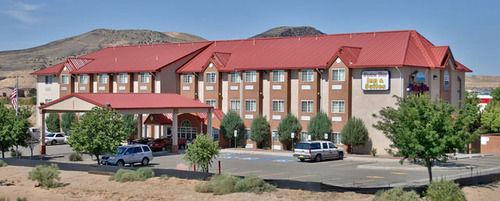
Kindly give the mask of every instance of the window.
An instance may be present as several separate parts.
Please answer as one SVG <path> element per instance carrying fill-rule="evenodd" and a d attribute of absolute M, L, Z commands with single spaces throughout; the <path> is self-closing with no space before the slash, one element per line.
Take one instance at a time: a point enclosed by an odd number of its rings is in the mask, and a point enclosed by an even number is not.
<path fill-rule="evenodd" d="M 314 150 L 315 149 L 321 149 L 321 147 L 320 143 L 311 143 L 310 147 L 312 148 L 309 148 Z"/>
<path fill-rule="evenodd" d="M 345 101 L 341 100 L 336 100 L 332 101 L 332 106 L 331 104 L 332 112 L 333 113 L 344 113 L 345 111 Z"/>
<path fill-rule="evenodd" d="M 302 70 L 302 81 L 305 82 L 313 82 L 314 80 L 314 70 L 310 69 L 306 70 Z"/>
<path fill-rule="evenodd" d="M 256 110 L 256 100 L 245 100 L 245 111 L 250 112 L 255 112 Z"/>
<path fill-rule="evenodd" d="M 324 142 L 326 143 L 322 143 L 322 148 L 324 149 L 328 149 L 328 143 Z"/>
<path fill-rule="evenodd" d="M 49 75 L 45 76 L 45 84 L 52 84 L 52 80 L 53 76 L 52 78 L 53 75 Z"/>
<path fill-rule="evenodd" d="M 333 69 L 332 70 L 332 81 L 345 81 L 345 69 L 337 68 Z"/>
<path fill-rule="evenodd" d="M 191 122 L 190 121 L 186 119 L 187 120 L 182 121 L 181 123 L 181 127 L 191 127 Z"/>
<path fill-rule="evenodd" d="M 241 81 L 241 72 L 231 72 L 230 75 L 230 81 L 233 83 L 240 83 Z"/>
<path fill-rule="evenodd" d="M 240 100 L 230 100 L 230 110 L 233 111 L 239 111 L 240 109 Z"/>
<path fill-rule="evenodd" d="M 88 74 L 80 74 L 80 82 L 78 83 L 83 84 L 88 84 Z"/>
<path fill-rule="evenodd" d="M 212 99 L 207 99 L 205 103 L 213 107 L 214 107 L 215 110 L 216 107 L 216 100 Z"/>
<path fill-rule="evenodd" d="M 330 142 L 329 141 L 328 145 L 330 149 L 335 148 L 337 147 L 332 143 Z"/>
<path fill-rule="evenodd" d="M 449 90 L 449 82 L 450 78 L 449 73 L 448 71 L 444 71 L 443 82 L 444 80 L 444 90 L 447 91 Z"/>
<path fill-rule="evenodd" d="M 306 132 L 301 132 L 301 141 L 309 141 L 309 139 L 310 135 Z"/>
<path fill-rule="evenodd" d="M 284 112 L 284 100 L 273 100 L 272 103 L 272 111 L 275 112 Z"/>
<path fill-rule="evenodd" d="M 245 138 L 246 140 L 250 140 L 251 138 L 251 130 L 250 129 L 246 129 L 244 130 Z"/>
<path fill-rule="evenodd" d="M 331 141 L 335 144 L 342 144 L 341 139 L 341 133 L 339 132 L 332 132 L 331 135 L 332 133 Z"/>
<path fill-rule="evenodd" d="M 216 83 L 216 73 L 214 72 L 207 72 L 206 75 L 206 82 L 209 83 Z"/>
<path fill-rule="evenodd" d="M 214 140 L 219 140 L 219 136 L 220 130 L 216 128 L 212 128 L 212 135 Z"/>
<path fill-rule="evenodd" d="M 304 113 L 313 113 L 313 109 L 314 101 L 310 100 L 302 100 L 301 103 L 301 112 Z"/>
<path fill-rule="evenodd" d="M 103 73 L 105 74 L 98 74 L 98 80 L 99 84 L 106 84 L 108 83 L 108 79 L 107 74 Z"/>
<path fill-rule="evenodd" d="M 69 84 L 69 75 L 65 74 L 67 75 L 61 75 L 61 84 Z"/>
<path fill-rule="evenodd" d="M 178 138 L 181 139 L 195 139 L 198 132 L 196 127 L 178 127 Z"/>
<path fill-rule="evenodd" d="M 126 73 L 120 73 L 119 76 L 119 83 L 124 83 L 122 84 L 127 83 L 128 83 L 128 74 Z"/>
<path fill-rule="evenodd" d="M 245 81 L 248 82 L 256 82 L 256 80 L 257 72 L 255 71 L 246 71 L 245 74 Z"/>
<path fill-rule="evenodd" d="M 275 82 L 284 82 L 284 70 L 273 70 L 272 73 L 272 81 Z"/>
<path fill-rule="evenodd" d="M 149 73 L 145 72 L 141 73 L 140 74 L 140 83 L 149 83 L 150 81 L 150 77 Z"/>
<path fill-rule="evenodd" d="M 141 148 L 142 147 L 134 147 L 133 152 L 134 153 L 142 153 L 143 152 Z"/>
<path fill-rule="evenodd" d="M 150 147 L 144 146 L 142 146 L 143 151 L 145 152 L 149 152 L 152 151 L 148 148 Z"/>
<path fill-rule="evenodd" d="M 193 79 L 192 81 L 192 74 L 184 74 L 182 75 L 183 79 L 183 83 L 192 83 Z"/>
<path fill-rule="evenodd" d="M 272 133 L 272 142 L 279 142 L 279 135 L 277 130 L 273 130 Z"/>

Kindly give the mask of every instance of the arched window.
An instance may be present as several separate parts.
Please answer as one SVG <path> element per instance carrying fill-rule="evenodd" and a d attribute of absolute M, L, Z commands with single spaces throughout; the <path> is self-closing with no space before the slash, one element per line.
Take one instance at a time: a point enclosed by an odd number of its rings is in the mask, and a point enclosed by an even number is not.
<path fill-rule="evenodd" d="M 181 127 L 191 127 L 191 122 L 190 121 L 186 119 L 187 120 L 182 121 L 181 123 Z"/>
<path fill-rule="evenodd" d="M 450 80 L 449 72 L 448 71 L 444 71 L 443 81 L 444 83 L 443 82 L 444 86 L 444 90 L 447 91 L 449 90 L 449 86 Z"/>

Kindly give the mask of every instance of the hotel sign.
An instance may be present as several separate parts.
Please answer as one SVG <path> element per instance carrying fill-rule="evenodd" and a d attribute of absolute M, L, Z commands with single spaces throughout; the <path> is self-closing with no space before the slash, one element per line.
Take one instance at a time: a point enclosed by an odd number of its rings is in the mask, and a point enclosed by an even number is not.
<path fill-rule="evenodd" d="M 389 90 L 390 88 L 390 76 L 389 71 L 363 71 L 362 74 L 362 90 L 371 91 L 376 91 Z"/>

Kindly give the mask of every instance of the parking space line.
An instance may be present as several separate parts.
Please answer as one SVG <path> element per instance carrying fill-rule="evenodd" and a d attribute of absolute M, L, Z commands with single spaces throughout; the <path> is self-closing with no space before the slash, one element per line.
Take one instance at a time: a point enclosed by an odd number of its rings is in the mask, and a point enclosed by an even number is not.
<path fill-rule="evenodd" d="M 400 172 L 391 172 L 391 174 L 398 175 L 408 175 L 408 173 Z"/>
<path fill-rule="evenodd" d="M 314 175 L 300 175 L 302 176 L 288 177 L 288 179 L 296 179 L 308 177 L 312 176 Z"/>
<path fill-rule="evenodd" d="M 385 177 L 380 176 L 366 176 L 367 178 L 376 179 L 381 179 Z"/>

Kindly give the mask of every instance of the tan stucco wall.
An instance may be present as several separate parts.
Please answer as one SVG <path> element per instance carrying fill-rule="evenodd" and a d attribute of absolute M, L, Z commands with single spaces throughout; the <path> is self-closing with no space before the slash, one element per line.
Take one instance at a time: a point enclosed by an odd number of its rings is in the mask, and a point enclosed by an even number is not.
<path fill-rule="evenodd" d="M 440 86 L 441 88 L 440 79 L 440 70 L 438 69 L 433 69 L 429 71 L 430 85 L 430 96 L 432 100 L 435 100 L 439 98 L 440 96 Z M 436 76 L 436 78 L 433 77 Z"/>
<path fill-rule="evenodd" d="M 262 104 L 262 116 L 265 116 L 268 121 L 272 120 L 271 119 L 270 110 L 271 112 L 270 99 L 270 86 L 270 71 L 266 71 L 263 75 L 262 88 L 263 97 Z"/>
<path fill-rule="evenodd" d="M 40 103 L 44 103 L 46 99 L 57 100 L 60 96 L 60 88 L 57 76 L 53 76 L 53 80 L 52 84 L 45 84 L 45 76 L 37 76 L 37 81 L 36 85 L 37 93 L 37 101 L 36 106 L 40 106 Z M 41 115 L 39 111 L 38 107 L 36 107 L 36 127 L 41 127 L 42 123 L 41 119 Z"/>
<path fill-rule="evenodd" d="M 299 98 L 298 96 L 299 88 L 298 71 L 296 70 L 291 70 L 290 73 L 290 96 L 290 106 L 291 104 L 290 110 L 292 114 L 299 118 L 298 115 L 299 108 L 297 107 L 299 104 Z"/>
<path fill-rule="evenodd" d="M 321 73 L 320 86 L 320 92 L 321 96 L 320 103 L 320 111 L 325 112 L 323 113 L 327 114 L 330 112 L 329 109 L 329 87 L 328 70 L 325 70 L 325 71 Z"/>
<path fill-rule="evenodd" d="M 228 96 L 228 77 L 229 77 L 228 73 L 221 73 L 222 81 L 222 100 L 227 100 L 221 102 L 222 104 L 222 108 L 218 108 L 223 110 L 224 114 L 227 114 L 228 110 L 229 112 L 228 105 L 228 101 L 227 101 L 229 97 Z"/>

